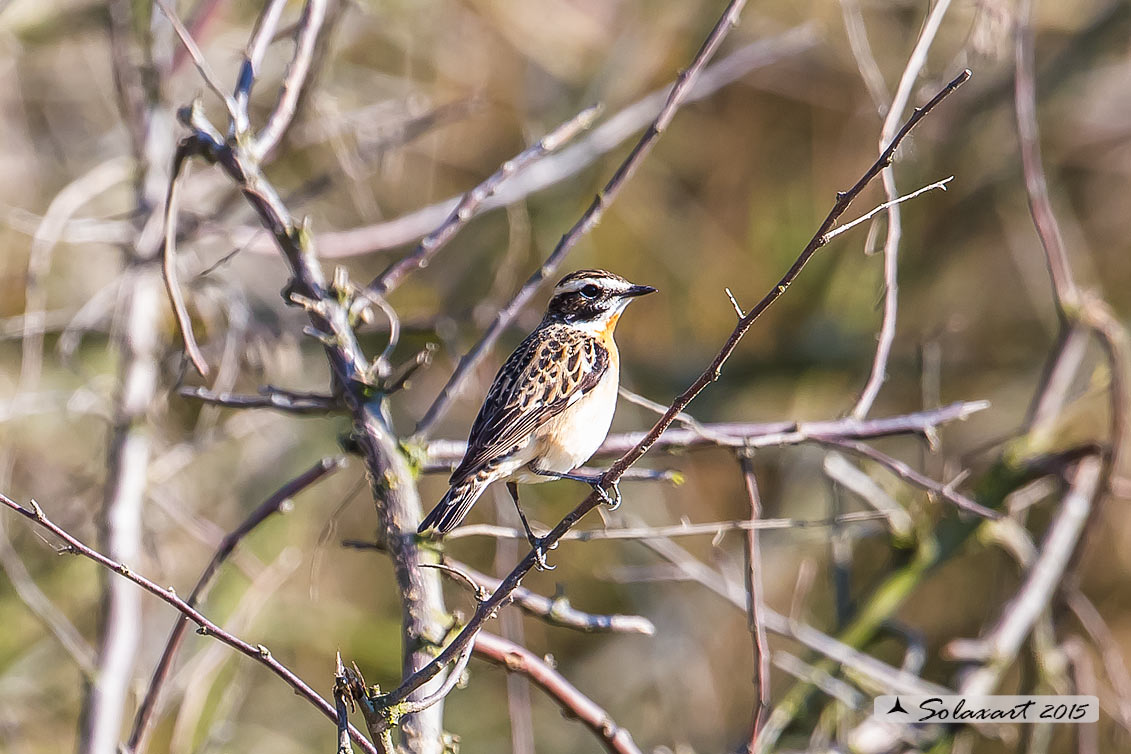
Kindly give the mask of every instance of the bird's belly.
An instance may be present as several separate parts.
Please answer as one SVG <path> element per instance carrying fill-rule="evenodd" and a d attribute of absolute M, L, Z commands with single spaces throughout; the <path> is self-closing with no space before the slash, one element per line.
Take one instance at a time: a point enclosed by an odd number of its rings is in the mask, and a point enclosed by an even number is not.
<path fill-rule="evenodd" d="M 615 410 L 619 380 L 616 372 L 606 375 L 592 391 L 545 424 L 538 432 L 536 438 L 537 454 L 530 464 L 540 470 L 561 473 L 566 473 L 584 464 L 596 451 L 607 436 Z M 540 477 L 537 481 L 546 481 L 547 477 Z"/>

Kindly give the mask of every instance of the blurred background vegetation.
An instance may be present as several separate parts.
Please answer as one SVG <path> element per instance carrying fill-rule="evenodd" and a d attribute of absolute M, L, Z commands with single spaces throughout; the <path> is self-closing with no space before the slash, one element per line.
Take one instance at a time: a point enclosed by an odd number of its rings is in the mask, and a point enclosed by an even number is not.
<path fill-rule="evenodd" d="M 717 18 L 721 2 L 633 0 L 359 0 L 340 7 L 312 89 L 270 174 L 294 213 L 310 217 L 315 234 L 381 224 L 466 190 L 576 111 L 599 100 L 606 118 L 673 80 Z M 600 226 L 574 251 L 565 268 L 604 267 L 662 291 L 630 309 L 619 328 L 625 386 L 665 404 L 697 375 L 734 326 L 725 286 L 746 306 L 760 298 L 798 254 L 834 200 L 874 160 L 882 117 L 862 80 L 837 0 L 751 3 L 718 59 L 757 41 L 789 39 L 733 82 L 683 109 Z M 120 229 L 135 208 L 127 177 L 77 209 L 41 278 L 46 314 L 42 374 L 21 379 L 32 236 L 54 197 L 78 176 L 131 153 L 112 78 L 107 8 L 99 2 L 16 0 L 0 5 L 0 449 L 5 492 L 20 501 L 35 496 L 51 516 L 88 542 L 96 536 L 116 369 L 111 339 L 123 266 Z M 947 189 L 904 204 L 899 327 L 886 383 L 872 414 L 883 417 L 957 400 L 988 399 L 992 408 L 942 430 L 939 454 L 908 438 L 878 444 L 938 479 L 987 466 L 989 449 L 1020 427 L 1058 329 L 1050 285 L 1025 199 L 1013 112 L 1012 2 L 955 0 L 911 100 L 918 105 L 965 66 L 975 75 L 906 142 L 896 167 L 902 191 L 954 175 Z M 524 585 L 548 595 L 560 589 L 581 609 L 646 615 L 658 626 L 655 637 L 580 634 L 523 618 L 523 641 L 606 708 L 645 750 L 729 751 L 745 740 L 753 700 L 751 651 L 745 613 L 699 585 L 671 579 L 671 570 L 637 542 L 569 542 L 552 554 L 557 571 L 531 574 Z M 360 462 L 354 462 L 252 535 L 205 605 L 207 614 L 278 657 L 328 694 L 336 649 L 383 686 L 400 677 L 399 607 L 386 557 L 339 543 L 373 537 L 374 513 Z M 1077 276 L 1125 316 L 1131 309 L 1131 107 L 1131 3 L 1105 0 L 1039 3 L 1034 17 L 1041 134 L 1053 199 Z M 346 421 L 204 408 L 175 394 L 185 367 L 171 312 L 165 312 L 161 396 L 148 413 L 153 452 L 144 518 L 144 558 L 130 567 L 186 593 L 221 536 L 283 481 L 338 448 Z M 846 234 L 820 253 L 786 296 L 759 322 L 691 412 L 703 422 L 834 419 L 851 409 L 873 360 L 882 288 L 882 221 Z M 407 434 L 495 312 L 542 261 L 631 147 L 631 133 L 566 179 L 479 218 L 391 298 L 405 325 L 402 357 L 436 341 L 436 359 L 393 404 L 395 424 Z M 319 344 L 302 335 L 303 313 L 282 304 L 285 264 L 256 246 L 254 215 L 216 172 L 198 167 L 184 189 L 182 224 L 199 223 L 202 239 L 180 249 L 206 352 L 215 363 L 227 347 L 240 356 L 231 389 L 252 394 L 263 384 L 324 391 L 329 376 Z M 267 672 L 205 637 L 191 636 L 150 750 L 289 754 L 330 748 L 332 727 Z M 0 575 L 0 750 L 19 754 L 73 748 L 83 685 L 79 671 Z M 1019 583 L 1014 560 L 992 546 L 975 545 L 924 583 L 898 615 L 927 639 L 929 679 L 947 684 L 957 668 L 939 655 L 950 639 L 976 636 Z M 644 465 L 681 471 L 684 484 L 624 483 L 625 512 L 651 524 L 745 518 L 746 496 L 729 451 L 646 457 Z M 1079 562 L 1079 581 L 1125 649 L 1131 651 L 1131 517 L 1118 497 L 1100 508 Z M 787 613 L 804 562 L 817 566 L 799 615 L 826 631 L 836 630 L 828 528 L 772 531 L 761 538 L 768 603 Z M 822 473 L 822 449 L 805 445 L 757 453 L 766 516 L 812 518 L 860 505 Z M 94 564 L 56 556 L 32 527 L 0 514 L 0 524 L 34 582 L 92 642 L 99 595 Z M 449 696 L 445 724 L 472 751 L 506 751 L 511 735 L 503 670 L 473 662 L 470 688 Z M 893 91 L 929 8 L 925 2 L 863 0 L 860 11 L 885 89 Z M 182 16 L 208 13 L 195 35 L 222 80 L 232 82 L 258 3 L 180 2 Z M 1082 369 L 1057 442 L 1104 438 L 1108 419 L 1101 394 L 1108 377 L 1097 350 Z M 544 291 L 507 334 L 435 436 L 462 440 L 494 369 L 541 315 Z M 591 735 L 534 691 L 533 722 L 539 752 L 596 751 Z M 898 556 L 876 529 L 838 533 L 856 555 L 849 594 L 861 598 Z M 741 535 L 680 540 L 693 554 L 741 584 Z M 143 689 L 175 615 L 148 598 L 137 679 Z M 534 518 L 553 524 L 585 491 L 570 482 L 527 492 Z M 480 570 L 506 573 L 518 551 L 471 537 L 449 547 Z M 327 261 L 366 281 L 411 246 L 403 244 Z M 183 63 L 160 85 L 169 104 L 186 104 L 203 86 L 191 64 Z M 613 429 L 645 429 L 655 415 L 623 401 Z M 426 507 L 444 493 L 445 479 L 435 474 L 420 483 Z M 279 80 L 288 54 L 274 47 L 262 80 Z M 1127 751 L 1128 738 L 1104 725 L 1103 751 Z M 877 475 L 900 501 L 912 504 L 923 495 Z M 471 611 L 468 594 L 451 587 L 448 606 Z M 267 84 L 253 100 L 253 117 L 272 106 Z M 379 321 L 364 343 L 375 354 L 385 342 Z M 1013 744 L 976 739 L 975 751 L 1014 750 Z M 874 185 L 850 216 L 883 200 Z M 497 518 L 489 494 L 472 520 Z M 1038 536 L 1056 495 L 1036 515 Z M 790 683 L 775 669 L 774 698 Z M 898 665 L 899 647 L 875 648 Z"/>

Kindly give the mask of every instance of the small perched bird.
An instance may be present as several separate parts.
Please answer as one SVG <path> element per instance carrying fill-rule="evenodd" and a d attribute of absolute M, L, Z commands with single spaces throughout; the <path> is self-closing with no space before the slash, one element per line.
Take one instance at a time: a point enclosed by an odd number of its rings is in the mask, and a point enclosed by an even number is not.
<path fill-rule="evenodd" d="M 536 555 L 539 568 L 547 568 L 540 541 L 531 530 L 519 503 L 516 483 L 536 483 L 554 479 L 572 479 L 593 485 L 609 504 L 616 505 L 598 485 L 600 477 L 570 473 L 590 458 L 606 437 L 615 411 L 619 381 L 619 353 L 612 334 L 621 315 L 632 299 L 656 291 L 654 287 L 633 284 L 618 275 L 602 270 L 582 270 L 563 277 L 556 285 L 541 323 L 517 348 L 498 371 L 472 427 L 464 457 L 450 478 L 450 489 L 420 524 L 419 533 L 432 529 L 443 535 L 459 524 L 488 486 L 495 481 L 505 481 Z"/>

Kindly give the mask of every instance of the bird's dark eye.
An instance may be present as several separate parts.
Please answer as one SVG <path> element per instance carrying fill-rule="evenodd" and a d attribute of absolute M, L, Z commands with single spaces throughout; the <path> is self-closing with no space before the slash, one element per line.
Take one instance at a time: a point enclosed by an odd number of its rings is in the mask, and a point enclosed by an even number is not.
<path fill-rule="evenodd" d="M 594 284 L 587 284 L 580 289 L 581 294 L 588 299 L 594 299 L 600 294 L 600 288 Z"/>

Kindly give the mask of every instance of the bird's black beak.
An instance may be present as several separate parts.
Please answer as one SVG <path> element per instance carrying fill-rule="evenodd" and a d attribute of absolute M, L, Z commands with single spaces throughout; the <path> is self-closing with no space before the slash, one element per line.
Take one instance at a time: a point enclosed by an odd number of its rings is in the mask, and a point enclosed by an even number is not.
<path fill-rule="evenodd" d="M 651 286 L 643 285 L 633 285 L 621 294 L 624 297 L 629 298 L 642 296 L 656 292 L 657 289 Z"/>

